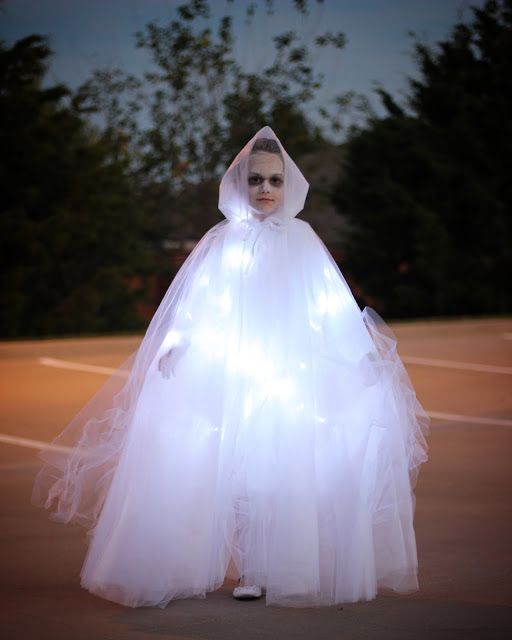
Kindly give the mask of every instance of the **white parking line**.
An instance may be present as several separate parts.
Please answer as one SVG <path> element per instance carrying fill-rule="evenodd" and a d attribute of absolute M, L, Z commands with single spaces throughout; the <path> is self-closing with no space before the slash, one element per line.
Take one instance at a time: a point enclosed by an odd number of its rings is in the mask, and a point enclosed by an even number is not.
<path fill-rule="evenodd" d="M 512 367 L 497 366 L 446 360 L 433 359 L 410 356 L 400 356 L 404 363 L 465 370 L 469 370 L 489 373 L 512 374 Z M 512 427 L 512 420 L 455 414 L 433 411 L 428 411 L 430 418 L 460 423 Z M 38 360 L 43 365 L 74 370 L 110 375 L 114 374 L 127 378 L 128 373 L 105 367 L 42 357 Z M 48 443 L 20 438 L 19 440 L 33 444 L 27 444 L 17 443 L 23 446 L 31 446 L 35 448 L 46 447 Z M 15 444 L 13 436 L 4 436 L 0 435 L 0 441 L 8 442 L 4 438 L 11 438 L 10 442 Z M 70 449 L 57 447 L 58 450 L 68 450 Z"/>
<path fill-rule="evenodd" d="M 20 437 L 4 434 L 0 434 L 0 442 L 11 444 L 28 448 L 33 448 L 38 450 L 47 449 L 54 451 L 58 451 L 67 452 L 72 451 L 72 448 L 48 443 L 43 441 Z"/>
<path fill-rule="evenodd" d="M 493 365 L 489 365 L 456 361 L 435 359 L 410 356 L 401 356 L 401 358 L 404 363 L 430 366 L 435 367 L 476 371 L 490 373 L 497 373 L 501 374 L 512 375 L 512 367 Z"/>
<path fill-rule="evenodd" d="M 404 356 L 400 356 L 404 363 L 408 364 L 465 370 L 512 375 L 512 367 L 493 365 L 489 365 L 456 361 L 435 359 L 411 356 Z M 124 371 L 119 371 L 113 368 L 68 361 L 45 357 L 38 358 L 40 364 L 53 367 L 105 375 L 116 375 L 122 377 L 128 377 L 128 372 Z"/>
<path fill-rule="evenodd" d="M 502 419 L 483 417 L 460 415 L 434 411 L 428 411 L 429 418 L 466 424 L 485 425 L 507 427 L 512 427 L 512 419 Z M 10 444 L 39 450 L 48 449 L 54 451 L 69 452 L 73 450 L 71 447 L 56 445 L 43 441 L 9 435 L 10 434 L 0 434 L 0 443 Z"/>
<path fill-rule="evenodd" d="M 107 375 L 116 375 L 120 377 L 128 377 L 128 373 L 124 371 L 119 371 L 115 369 L 108 367 L 73 362 L 51 358 L 45 357 L 38 358 L 40 364 L 53 367 L 85 372 L 96 373 Z"/>
<path fill-rule="evenodd" d="M 428 411 L 428 415 L 432 418 L 437 419 L 472 424 L 488 425 L 497 426 L 512 427 L 512 419 L 504 419 L 461 415 L 432 411 Z"/>

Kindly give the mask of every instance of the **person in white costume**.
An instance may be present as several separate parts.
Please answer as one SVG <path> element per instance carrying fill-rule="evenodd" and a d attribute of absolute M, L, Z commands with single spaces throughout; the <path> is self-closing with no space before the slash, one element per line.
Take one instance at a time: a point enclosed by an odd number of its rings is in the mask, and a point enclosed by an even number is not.
<path fill-rule="evenodd" d="M 53 510 L 53 519 L 80 523 L 88 529 L 89 547 L 81 573 L 81 585 L 92 593 L 127 606 L 166 606 L 172 599 L 204 596 L 222 585 L 229 565 L 235 568 L 242 581 L 232 595 L 239 598 L 265 596 L 265 604 L 297 607 L 331 605 L 375 598 L 380 587 L 404 593 L 418 590 L 418 563 L 413 518 L 415 506 L 414 490 L 420 465 L 427 460 L 428 416 L 419 403 L 396 349 L 396 337 L 373 308 L 360 309 L 332 256 L 308 223 L 295 217 L 303 208 L 309 185 L 270 127 L 263 127 L 237 155 L 220 183 L 219 207 L 225 218 L 206 233 L 184 263 L 161 302 L 140 345 L 40 457 L 45 461 L 34 483 L 32 502 Z"/>

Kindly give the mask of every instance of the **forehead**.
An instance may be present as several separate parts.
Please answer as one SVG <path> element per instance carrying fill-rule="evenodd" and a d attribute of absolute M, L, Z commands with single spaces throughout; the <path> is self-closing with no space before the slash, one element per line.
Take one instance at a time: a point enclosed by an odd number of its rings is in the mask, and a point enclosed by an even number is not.
<path fill-rule="evenodd" d="M 272 175 L 278 173 L 282 174 L 284 169 L 283 162 L 280 156 L 277 154 L 265 152 L 258 152 L 249 156 L 249 171 L 263 175 Z"/>

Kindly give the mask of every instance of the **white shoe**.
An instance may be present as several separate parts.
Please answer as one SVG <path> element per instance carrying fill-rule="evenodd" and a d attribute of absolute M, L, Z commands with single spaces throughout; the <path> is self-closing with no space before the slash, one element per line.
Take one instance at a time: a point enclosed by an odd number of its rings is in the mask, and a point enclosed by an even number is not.
<path fill-rule="evenodd" d="M 262 590 L 260 586 L 254 585 L 248 586 L 238 586 L 234 588 L 233 593 L 233 598 L 241 600 L 248 600 L 260 598 L 262 595 Z"/>

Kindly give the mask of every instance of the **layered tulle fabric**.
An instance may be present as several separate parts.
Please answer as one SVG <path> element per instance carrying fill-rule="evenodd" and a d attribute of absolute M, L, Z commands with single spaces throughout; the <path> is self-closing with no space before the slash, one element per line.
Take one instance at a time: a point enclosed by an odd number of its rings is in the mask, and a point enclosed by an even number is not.
<path fill-rule="evenodd" d="M 374 310 L 359 308 L 332 257 L 308 223 L 286 215 L 257 219 L 233 217 L 214 226 L 200 241 L 172 283 L 137 350 L 42 455 L 45 463 L 34 484 L 33 502 L 52 508 L 58 520 L 79 522 L 89 528 L 89 549 L 81 572 L 82 585 L 93 593 L 128 606 L 165 606 L 174 598 L 201 597 L 223 584 L 230 559 L 247 582 L 265 587 L 267 605 L 314 606 L 373 599 L 381 586 L 404 592 L 418 589 L 413 490 L 420 465 L 427 459 L 428 417 L 420 405 L 396 350 L 396 338 Z M 172 353 L 169 379 L 158 368 L 162 355 Z"/>

